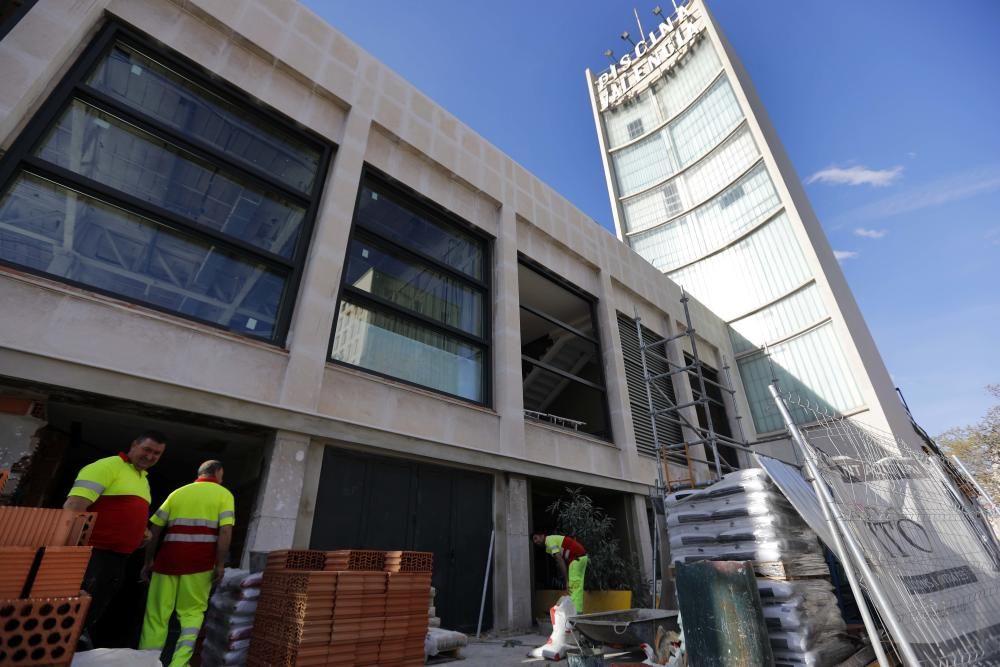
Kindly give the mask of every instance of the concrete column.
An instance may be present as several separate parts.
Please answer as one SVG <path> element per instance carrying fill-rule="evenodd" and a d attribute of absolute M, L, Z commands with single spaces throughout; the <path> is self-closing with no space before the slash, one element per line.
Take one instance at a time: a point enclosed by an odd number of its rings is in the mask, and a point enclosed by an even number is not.
<path fill-rule="evenodd" d="M 610 274 L 603 270 L 599 275 L 598 302 L 596 306 L 597 321 L 605 378 L 606 392 L 611 428 L 614 441 L 621 451 L 620 461 L 622 475 L 627 479 L 633 479 L 640 466 L 628 402 L 628 391 L 624 361 L 621 351 L 619 331 Z"/>
<path fill-rule="evenodd" d="M 629 504 L 630 520 L 632 524 L 632 534 L 633 546 L 636 551 L 638 563 L 643 581 L 652 581 L 653 575 L 652 541 L 647 514 L 647 505 L 645 496 L 631 494 L 627 500 Z"/>
<path fill-rule="evenodd" d="M 262 561 L 260 554 L 274 550 L 291 548 L 293 544 L 300 500 L 306 474 L 307 451 L 310 445 L 310 438 L 305 435 L 283 431 L 277 431 L 272 442 L 266 446 L 264 475 L 261 480 L 254 509 L 248 527 L 247 540 L 241 561 L 244 568 Z"/>
<path fill-rule="evenodd" d="M 306 469 L 299 504 L 299 511 L 296 523 L 293 544 L 295 549 L 309 549 L 311 541 L 311 533 L 315 516 L 317 498 L 326 447 L 322 442 L 312 441 L 306 453 Z"/>
<path fill-rule="evenodd" d="M 494 318 L 493 334 L 494 378 L 494 406 L 500 416 L 501 452 L 506 455 L 521 458 L 525 456 L 525 450 L 523 389 L 521 367 L 521 350 L 516 217 L 512 205 L 503 205 L 499 211 L 500 221 L 497 239 L 494 245 L 495 256 L 493 308 Z"/>
<path fill-rule="evenodd" d="M 288 342 L 289 360 L 282 388 L 281 401 L 283 405 L 315 411 L 318 405 L 343 267 L 371 124 L 371 116 L 354 108 L 348 114 L 342 139 L 337 150 L 325 187 L 291 325 Z"/>
<path fill-rule="evenodd" d="M 496 541 L 494 547 L 494 625 L 497 630 L 524 630 L 531 627 L 532 620 L 531 547 L 529 529 L 529 499 L 527 478 L 506 474 L 496 474 L 494 484 Z"/>

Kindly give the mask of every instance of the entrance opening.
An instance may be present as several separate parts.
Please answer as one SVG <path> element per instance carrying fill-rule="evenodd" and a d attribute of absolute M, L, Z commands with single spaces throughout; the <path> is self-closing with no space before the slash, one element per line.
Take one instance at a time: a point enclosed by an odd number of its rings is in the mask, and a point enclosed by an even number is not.
<path fill-rule="evenodd" d="M 611 537 L 618 540 L 619 554 L 626 564 L 634 562 L 638 568 L 638 560 L 634 551 L 634 530 L 629 509 L 630 497 L 624 493 L 556 481 L 533 479 L 531 485 L 531 532 L 555 533 L 559 518 L 547 510 L 557 500 L 570 498 L 570 489 L 578 489 L 592 500 L 594 507 L 604 511 L 613 521 Z M 541 547 L 532 546 L 533 562 L 533 587 L 535 591 L 565 590 L 565 582 L 561 580 L 554 561 Z M 536 618 L 548 617 L 543 598 L 536 594 L 534 598 L 533 611 Z M 588 545 L 581 539 L 584 548 L 590 552 L 594 550 L 596 545 Z M 585 589 L 592 590 L 592 580 L 588 574 Z"/>
<path fill-rule="evenodd" d="M 10 457 L 19 473 L 15 488 L 5 490 L 5 501 L 28 506 L 61 507 L 80 468 L 95 460 L 125 451 L 138 432 L 151 429 L 165 433 L 168 446 L 158 464 L 150 470 L 151 512 L 155 511 L 171 491 L 195 480 L 199 463 L 218 458 L 225 467 L 225 485 L 235 496 L 236 519 L 229 563 L 238 563 L 246 541 L 247 527 L 256 500 L 266 441 L 270 438 L 268 430 L 206 416 L 58 388 L 5 380 L 0 383 L 0 397 L 28 397 L 33 403 L 30 425 L 22 415 L 0 414 L 0 429 L 15 422 L 24 442 Z M 92 635 L 97 646 L 134 647 L 137 643 L 145 607 L 146 586 L 137 581 L 144 557 L 140 549 L 129 559 L 124 584 Z"/>

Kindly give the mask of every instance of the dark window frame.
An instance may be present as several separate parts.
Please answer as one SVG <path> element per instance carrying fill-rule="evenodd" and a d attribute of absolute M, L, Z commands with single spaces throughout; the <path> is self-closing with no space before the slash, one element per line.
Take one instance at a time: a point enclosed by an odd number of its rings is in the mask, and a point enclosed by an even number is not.
<path fill-rule="evenodd" d="M 641 118 L 637 118 L 627 123 L 626 128 L 630 141 L 637 139 L 644 134 L 644 124 Z M 633 128 L 635 128 L 635 132 L 633 134 Z"/>
<path fill-rule="evenodd" d="M 58 83 L 0 161 L 0 196 L 7 193 L 21 172 L 33 174 L 159 224 L 177 233 L 216 245 L 252 263 L 259 263 L 278 272 L 286 281 L 275 318 L 273 333 L 270 338 L 255 336 L 213 321 L 185 314 L 119 293 L 0 259 L 0 265 L 41 277 L 217 329 L 264 344 L 284 347 L 311 243 L 323 190 L 335 148 L 328 140 L 206 70 L 202 66 L 151 37 L 116 20 L 108 20 Z M 79 99 L 120 118 L 203 159 L 220 166 L 255 185 L 275 191 L 305 209 L 293 256 L 287 258 L 221 232 L 121 190 L 103 184 L 35 156 L 33 151 L 75 99 Z M 87 74 L 119 43 L 156 59 L 168 68 L 238 107 L 248 115 L 290 134 L 320 154 L 312 190 L 308 193 L 300 192 L 261 171 L 230 157 L 196 138 L 182 133 L 146 114 L 117 101 L 86 83 Z"/>
<path fill-rule="evenodd" d="M 595 345 L 599 358 L 598 368 L 600 375 L 600 385 L 572 374 L 530 357 L 522 353 L 521 358 L 522 364 L 527 364 L 547 372 L 556 374 L 570 381 L 601 392 L 603 396 L 604 417 L 607 435 L 600 435 L 566 429 L 569 432 L 579 432 L 591 437 L 614 443 L 614 431 L 612 426 L 605 368 L 605 357 L 600 338 L 599 323 L 596 308 L 598 299 L 522 253 L 518 251 L 518 267 L 523 266 L 585 301 L 588 305 L 594 333 L 590 336 L 548 314 L 533 307 L 524 305 L 519 302 L 519 311 L 524 310 L 553 324 Z"/>
<path fill-rule="evenodd" d="M 28 13 L 37 2 L 37 0 L 23 0 L 22 4 L 13 11 L 4 21 L 0 22 L 0 40 L 2 40 Z"/>
<path fill-rule="evenodd" d="M 357 370 L 382 378 L 482 407 L 491 408 L 493 403 L 493 350 L 492 337 L 493 313 L 492 309 L 493 277 L 492 247 L 494 239 L 487 233 L 380 170 L 366 163 L 363 167 L 351 220 L 351 228 L 347 244 L 326 358 L 327 363 Z M 476 400 L 415 382 L 393 375 L 336 359 L 332 355 L 342 305 L 347 295 L 346 301 L 381 313 L 396 316 L 478 348 L 482 350 L 481 400 Z M 390 248 L 393 252 L 446 274 L 480 291 L 482 298 L 483 336 L 478 336 L 393 303 L 347 284 L 347 270 L 352 246 L 355 241 L 362 241 L 378 247 Z M 357 223 L 362 195 L 366 187 L 393 199 L 418 215 L 454 228 L 472 237 L 481 243 L 482 279 L 476 279 L 414 248 L 408 248 Z"/>

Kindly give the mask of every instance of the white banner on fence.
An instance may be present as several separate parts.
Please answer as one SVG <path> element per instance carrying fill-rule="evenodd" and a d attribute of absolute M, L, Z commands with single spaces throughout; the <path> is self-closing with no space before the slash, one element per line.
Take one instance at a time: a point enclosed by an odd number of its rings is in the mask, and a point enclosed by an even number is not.
<path fill-rule="evenodd" d="M 894 639 L 910 644 L 923 665 L 973 665 L 1000 664 L 1000 577 L 996 554 L 969 515 L 965 514 L 939 471 L 921 455 L 901 456 L 887 450 L 882 458 L 865 460 L 838 454 L 852 449 L 839 441 L 844 434 L 827 434 L 817 440 L 826 452 L 817 447 L 821 473 L 831 490 L 847 529 L 861 548 L 882 591 L 889 600 L 907 636 Z M 817 497 L 796 469 L 762 457 L 757 459 L 807 522 L 831 548 L 830 527 L 824 519 Z"/>

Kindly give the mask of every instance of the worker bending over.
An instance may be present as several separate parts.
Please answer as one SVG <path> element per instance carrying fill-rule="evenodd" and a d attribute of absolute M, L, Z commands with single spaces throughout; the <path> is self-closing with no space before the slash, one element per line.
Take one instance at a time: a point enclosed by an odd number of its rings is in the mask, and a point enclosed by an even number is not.
<path fill-rule="evenodd" d="M 151 580 L 139 646 L 141 650 L 164 649 L 170 617 L 176 610 L 181 630 L 170 664 L 171 667 L 187 667 L 193 655 L 195 643 L 205 615 L 213 582 L 221 580 L 228 554 L 234 522 L 234 497 L 223 485 L 223 465 L 212 459 L 201 464 L 196 481 L 172 492 L 151 518 L 152 536 L 146 550 L 146 563 L 142 572 L 142 580 Z M 161 532 L 163 536 L 162 546 L 157 550 Z"/>
<path fill-rule="evenodd" d="M 535 533 L 532 538 L 534 545 L 544 546 L 546 553 L 550 554 L 554 559 L 561 576 L 566 583 L 568 591 L 578 614 L 584 613 L 584 586 L 585 576 L 588 560 L 586 549 L 572 537 L 559 535 L 547 535 L 543 533 Z"/>

